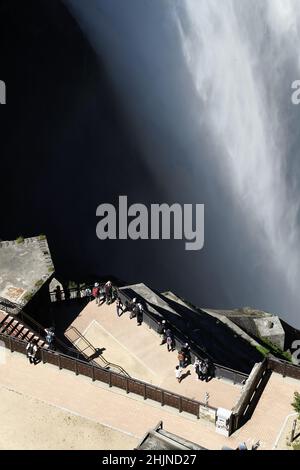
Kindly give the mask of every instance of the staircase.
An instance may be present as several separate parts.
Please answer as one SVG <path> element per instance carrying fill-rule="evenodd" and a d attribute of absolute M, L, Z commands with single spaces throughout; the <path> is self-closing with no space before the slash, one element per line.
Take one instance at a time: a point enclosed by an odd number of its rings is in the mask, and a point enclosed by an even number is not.
<path fill-rule="evenodd" d="M 18 320 L 15 316 L 1 310 L 0 311 L 0 334 L 2 334 L 23 340 L 29 342 L 36 338 L 37 344 L 40 348 L 48 349 L 48 345 L 45 340 L 21 321 Z"/>
<path fill-rule="evenodd" d="M 100 364 L 104 368 L 114 371 L 127 377 L 131 376 L 120 366 L 116 364 L 110 362 L 106 360 L 102 353 L 100 355 L 97 349 L 90 343 L 88 339 L 79 332 L 73 325 L 66 330 L 65 335 L 68 339 L 80 352 L 88 361 L 96 366 Z"/>

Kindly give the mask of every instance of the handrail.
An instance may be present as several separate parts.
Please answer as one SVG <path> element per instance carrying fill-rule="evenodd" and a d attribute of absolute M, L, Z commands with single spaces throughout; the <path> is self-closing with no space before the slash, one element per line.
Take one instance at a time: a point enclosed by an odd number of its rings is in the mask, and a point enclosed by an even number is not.
<path fill-rule="evenodd" d="M 202 359 L 208 356 L 212 363 L 213 363 L 214 367 L 224 371 L 227 371 L 234 376 L 239 376 L 245 380 L 249 377 L 249 374 L 246 374 L 240 371 L 235 370 L 219 364 L 213 361 L 212 357 L 198 345 L 196 345 L 198 349 L 202 352 L 203 356 Z M 196 343 L 189 338 L 176 327 L 172 322 L 168 320 L 168 324 L 171 326 L 173 331 L 176 330 L 182 336 L 187 339 L 190 345 L 194 345 Z M 144 310 L 144 314 L 147 316 L 158 326 L 158 322 L 156 318 L 152 314 L 149 310 Z M 128 303 L 132 299 L 122 289 L 121 296 L 127 299 Z M 178 343 L 182 343 L 182 342 L 175 333 L 174 337 Z M 191 347 L 191 352 L 195 357 L 199 357 L 199 354 L 194 352 L 194 351 Z"/>
<path fill-rule="evenodd" d="M 90 365 L 83 360 L 68 356 L 68 355 L 49 350 L 41 350 L 42 358 L 42 363 L 47 363 L 47 357 L 56 357 L 58 361 L 54 361 L 54 365 L 58 366 L 61 369 L 66 369 L 70 370 L 69 367 L 64 367 L 64 359 L 74 364 L 74 371 L 76 375 L 80 374 L 78 365 L 89 366 L 91 367 L 91 374 L 82 374 L 91 377 L 93 381 L 95 380 L 99 380 L 107 383 L 107 381 L 97 377 L 94 371 L 105 371 L 109 379 L 109 386 L 115 386 L 123 389 L 124 381 L 125 379 L 126 391 L 128 393 L 134 393 L 140 396 L 144 396 L 144 399 L 149 398 L 147 394 L 148 390 L 159 392 L 154 398 L 151 393 L 151 399 L 161 403 L 162 406 L 168 403 L 165 402 L 167 396 L 177 399 L 177 404 L 172 401 L 169 405 L 179 410 L 179 412 L 183 411 L 183 405 L 191 404 L 196 405 L 196 409 L 187 411 L 200 418 L 201 411 L 201 407 L 213 411 L 216 417 L 217 408 L 210 405 L 208 406 L 204 403 L 172 392 L 149 383 L 130 377 L 125 377 L 117 372 L 107 370 L 99 365 Z M 0 339 L 9 340 L 4 342 L 5 347 L 10 349 L 11 352 L 16 351 L 26 355 L 26 341 L 0 333 Z M 130 384 L 141 385 L 143 392 L 139 392 L 135 387 L 133 392 L 130 389 Z M 17 345 L 20 344 L 24 346 L 23 348 L 16 349 L 14 345 Z M 53 364 L 52 359 L 49 363 Z"/>
<path fill-rule="evenodd" d="M 105 365 L 108 368 L 113 368 L 119 370 L 119 372 L 127 376 L 127 378 L 131 376 L 126 372 L 124 368 L 119 365 L 109 362 L 102 354 L 98 356 L 97 356 Z M 95 354 L 97 354 L 97 350 L 96 349 L 89 341 L 86 337 L 82 335 L 82 334 L 76 327 L 72 326 L 71 326 L 66 330 L 65 334 L 68 338 L 71 341 L 67 334 L 69 330 L 74 330 L 77 336 L 87 344 L 87 346 L 93 350 Z M 89 357 L 83 353 L 85 352 L 79 348 L 78 348 L 82 354 L 83 355 L 88 359 L 89 359 Z M 95 361 L 92 362 L 95 363 Z"/>
<path fill-rule="evenodd" d="M 12 316 L 17 320 L 20 318 L 24 324 L 24 326 L 29 328 L 38 333 L 41 337 L 45 336 L 45 328 L 38 322 L 29 315 L 23 311 L 20 306 L 9 301 L 6 303 L 11 304 L 11 308 L 17 309 L 17 313 L 14 313 L 8 310 L 6 306 L 3 301 L 7 300 L 0 298 L 0 306 L 4 309 L 6 313 Z M 60 345 L 63 349 L 76 356 L 76 357 L 80 357 L 79 356 L 78 350 L 72 348 L 68 346 L 54 334 L 55 343 Z M 28 324 L 22 319 L 25 318 L 38 329 L 36 331 Z"/>

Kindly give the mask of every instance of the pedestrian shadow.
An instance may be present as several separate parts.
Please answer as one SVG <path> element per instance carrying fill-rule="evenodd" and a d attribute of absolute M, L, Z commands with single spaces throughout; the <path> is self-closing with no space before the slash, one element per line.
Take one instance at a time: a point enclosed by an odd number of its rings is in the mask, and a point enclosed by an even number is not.
<path fill-rule="evenodd" d="M 102 355 L 103 353 L 106 349 L 105 347 L 101 348 L 96 348 L 96 349 L 95 353 L 88 358 L 89 360 L 90 361 L 95 359 Z"/>
<path fill-rule="evenodd" d="M 186 378 L 191 375 L 191 371 L 190 370 L 186 371 L 183 375 L 182 373 L 181 379 L 181 382 Z"/>

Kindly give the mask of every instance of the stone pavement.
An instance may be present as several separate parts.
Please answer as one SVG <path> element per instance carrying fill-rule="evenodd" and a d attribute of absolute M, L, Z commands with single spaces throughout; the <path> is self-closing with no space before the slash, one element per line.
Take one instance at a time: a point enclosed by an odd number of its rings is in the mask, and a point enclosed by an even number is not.
<path fill-rule="evenodd" d="M 138 327 L 135 319 L 130 320 L 128 311 L 124 313 L 121 317 L 117 317 L 115 304 L 98 306 L 92 300 L 83 310 L 71 325 L 77 328 L 90 342 L 95 348 L 105 348 L 103 355 L 108 361 L 122 366 L 131 376 L 171 391 L 204 402 L 205 393 L 209 392 L 209 402 L 211 406 L 231 409 L 237 401 L 241 393 L 241 386 L 219 379 L 214 379 L 207 383 L 197 380 L 192 366 L 187 367 L 183 372 L 190 373 L 179 385 L 175 377 L 175 367 L 178 363 L 176 351 L 168 352 L 166 345 L 160 346 L 160 336 L 145 324 Z"/>

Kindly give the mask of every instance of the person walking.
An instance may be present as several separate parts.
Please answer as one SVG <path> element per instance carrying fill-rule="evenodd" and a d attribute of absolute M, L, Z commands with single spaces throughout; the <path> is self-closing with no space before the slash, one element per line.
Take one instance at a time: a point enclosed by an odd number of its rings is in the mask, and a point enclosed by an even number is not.
<path fill-rule="evenodd" d="M 179 383 L 181 382 L 182 376 L 182 368 L 181 370 L 180 366 L 177 365 L 175 369 L 175 375 L 178 382 Z"/>

